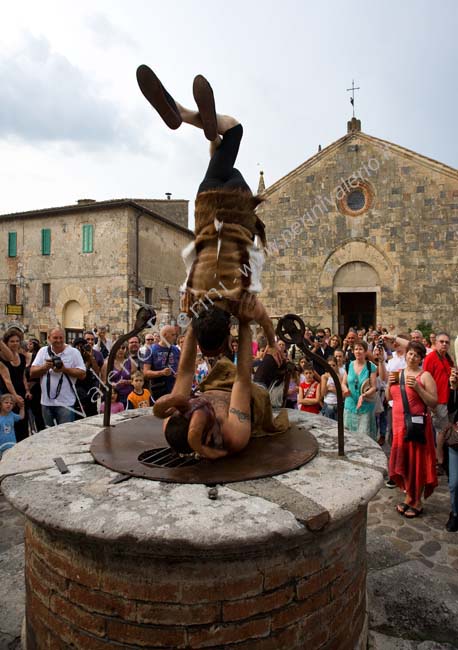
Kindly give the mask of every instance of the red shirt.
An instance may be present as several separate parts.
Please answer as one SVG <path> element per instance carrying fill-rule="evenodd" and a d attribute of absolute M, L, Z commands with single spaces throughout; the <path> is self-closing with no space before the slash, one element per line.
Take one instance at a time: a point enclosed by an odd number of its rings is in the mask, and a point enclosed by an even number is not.
<path fill-rule="evenodd" d="M 423 362 L 423 370 L 430 372 L 434 379 L 437 385 L 438 401 L 439 404 L 447 404 L 450 393 L 449 379 L 453 363 L 447 356 L 441 357 L 436 350 L 435 351 L 426 356 Z"/>
<path fill-rule="evenodd" d="M 308 399 L 312 399 L 316 398 L 317 391 L 318 385 L 316 381 L 310 384 L 304 382 L 299 385 L 303 390 L 303 397 Z M 300 410 L 317 414 L 320 413 L 321 408 L 320 404 L 308 405 L 300 404 Z"/>

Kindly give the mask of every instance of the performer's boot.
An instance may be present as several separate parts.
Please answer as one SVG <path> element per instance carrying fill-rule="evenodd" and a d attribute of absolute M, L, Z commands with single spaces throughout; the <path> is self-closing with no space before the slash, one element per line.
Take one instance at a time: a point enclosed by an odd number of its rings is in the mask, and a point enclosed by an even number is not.
<path fill-rule="evenodd" d="M 138 67 L 136 74 L 138 84 L 144 96 L 156 110 L 169 128 L 176 129 L 181 125 L 182 119 L 178 109 L 174 100 L 164 87 L 153 71 L 147 65 L 142 65 Z"/>
<path fill-rule="evenodd" d="M 218 135 L 217 128 L 217 121 L 214 97 L 212 89 L 208 81 L 201 75 L 197 75 L 194 80 L 193 85 L 193 95 L 199 110 L 205 136 L 208 140 L 212 141 L 216 140 Z"/>

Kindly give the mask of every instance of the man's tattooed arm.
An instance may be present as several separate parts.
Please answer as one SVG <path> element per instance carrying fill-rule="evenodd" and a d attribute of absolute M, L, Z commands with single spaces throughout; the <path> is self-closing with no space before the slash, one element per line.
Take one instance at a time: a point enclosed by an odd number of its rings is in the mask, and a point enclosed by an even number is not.
<path fill-rule="evenodd" d="M 229 410 L 229 413 L 233 413 L 236 415 L 240 422 L 249 421 L 250 419 L 250 414 L 248 413 L 243 412 L 235 408 L 231 407 Z"/>

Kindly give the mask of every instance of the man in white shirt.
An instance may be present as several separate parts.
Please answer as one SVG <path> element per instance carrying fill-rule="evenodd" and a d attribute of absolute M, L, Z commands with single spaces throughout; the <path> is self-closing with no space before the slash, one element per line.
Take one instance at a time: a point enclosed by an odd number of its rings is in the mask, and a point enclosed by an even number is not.
<path fill-rule="evenodd" d="M 30 374 L 32 379 L 40 379 L 42 395 L 41 400 L 42 412 L 45 424 L 48 428 L 58 424 L 74 421 L 75 415 L 74 407 L 76 400 L 75 383 L 77 379 L 84 379 L 86 374 L 86 367 L 79 350 L 64 343 L 64 331 L 59 328 L 52 328 L 48 335 L 48 345 L 39 350 L 33 362 Z"/>

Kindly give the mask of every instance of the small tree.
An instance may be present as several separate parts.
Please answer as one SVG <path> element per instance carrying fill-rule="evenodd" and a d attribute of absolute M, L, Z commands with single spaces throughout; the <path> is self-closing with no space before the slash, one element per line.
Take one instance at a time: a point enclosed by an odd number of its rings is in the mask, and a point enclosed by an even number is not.
<path fill-rule="evenodd" d="M 431 321 L 427 321 L 423 319 L 417 324 L 415 329 L 417 329 L 421 331 L 426 339 L 429 339 L 430 334 L 434 331 L 432 322 Z"/>

